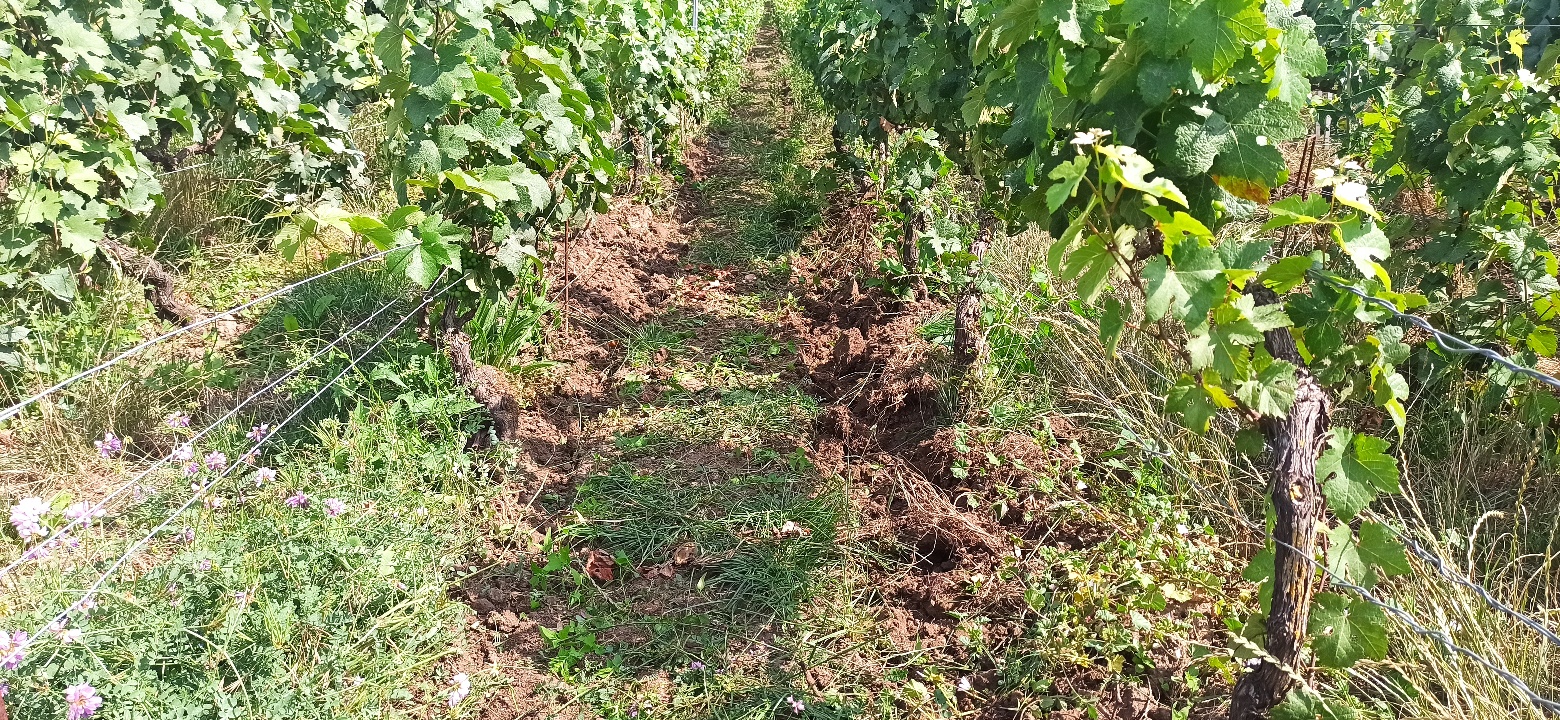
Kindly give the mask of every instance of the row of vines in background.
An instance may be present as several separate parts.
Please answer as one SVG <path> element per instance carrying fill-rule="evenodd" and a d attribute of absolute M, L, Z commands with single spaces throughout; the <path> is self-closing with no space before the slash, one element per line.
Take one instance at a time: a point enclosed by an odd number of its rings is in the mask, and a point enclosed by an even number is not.
<path fill-rule="evenodd" d="M 276 158 L 279 169 L 259 192 L 271 210 L 254 219 L 291 218 L 278 237 L 281 252 L 292 258 L 327 225 L 362 233 L 383 248 L 410 243 L 393 258 L 414 280 L 425 282 L 445 266 L 467 273 L 472 293 L 512 283 L 539 256 L 536 243 L 602 203 L 627 170 L 673 148 L 685 127 L 752 40 L 758 9 L 732 0 L 705 2 L 697 19 L 690 1 L 607 0 L 433 3 L 336 1 L 239 3 L 129 0 L 85 3 L 21 0 L 7 4 L 0 28 L 0 287 L 0 358 L 15 369 L 41 353 L 29 344 L 30 322 L 74 301 L 85 288 L 101 287 L 112 267 L 141 268 L 159 239 L 137 232 L 164 203 L 166 174 L 219 157 L 257 155 Z M 366 159 L 386 157 L 402 209 L 381 218 L 342 211 L 343 189 L 366 185 Z M 358 147 L 363 138 L 384 138 L 385 147 Z M 159 311 L 159 315 L 188 322 L 188 313 Z M 383 132 L 353 133 L 366 125 Z"/>
<path fill-rule="evenodd" d="M 1392 439 L 1404 434 L 1412 388 L 1463 381 L 1484 389 L 1491 410 L 1527 409 L 1539 431 L 1558 406 L 1547 391 L 1498 367 L 1470 368 L 1423 336 L 1409 334 L 1366 295 L 1489 343 L 1529 364 L 1556 353 L 1557 262 L 1542 230 L 1552 221 L 1556 157 L 1556 48 L 1543 33 L 1523 31 L 1522 9 L 1477 2 L 1298 3 L 1255 0 L 1081 0 L 812 0 L 786 23 L 793 50 L 811 70 L 835 116 L 836 160 L 905 216 L 899 265 L 885 261 L 886 283 L 906 296 L 916 291 L 903 277 L 927 275 L 918 234 L 948 177 L 974 178 L 980 213 L 1016 232 L 1031 225 L 1049 230 L 1048 268 L 1100 322 L 1100 340 L 1110 352 L 1129 328 L 1166 342 L 1182 368 L 1167 392 L 1166 410 L 1199 434 L 1218 427 L 1264 446 L 1269 484 L 1268 543 L 1246 575 L 1261 582 L 1260 609 L 1246 622 L 1236 654 L 1253 665 L 1237 679 L 1230 716 L 1346 717 L 1355 700 L 1298 682 L 1296 670 L 1315 663 L 1337 672 L 1387 653 L 1386 615 L 1361 595 L 1323 587 L 1345 583 L 1365 588 L 1409 569 L 1397 529 L 1360 518 L 1374 499 L 1400 489 Z M 951 245 L 947 264 L 977 268 L 982 241 Z M 1328 134 L 1358 160 L 1322 157 L 1312 136 Z M 949 274 L 949 290 L 978 294 L 979 272 Z M 1418 218 L 1394 213 L 1414 191 L 1430 206 Z M 1292 167 L 1284 147 L 1295 148 L 1305 167 Z"/>

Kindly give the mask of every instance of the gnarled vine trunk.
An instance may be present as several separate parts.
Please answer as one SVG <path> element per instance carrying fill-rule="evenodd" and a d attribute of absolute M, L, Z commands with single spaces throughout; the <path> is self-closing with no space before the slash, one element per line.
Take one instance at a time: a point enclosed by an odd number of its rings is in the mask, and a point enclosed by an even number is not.
<path fill-rule="evenodd" d="M 901 263 L 908 274 L 914 278 L 914 290 L 916 299 L 922 299 L 929 295 L 925 280 L 920 271 L 919 237 L 927 224 L 926 214 L 915 209 L 912 199 L 907 195 L 900 201 L 900 210 L 904 218 L 901 245 Z"/>
<path fill-rule="evenodd" d="M 982 294 L 978 281 L 981 261 L 989 248 L 994 234 L 993 224 L 989 219 L 982 222 L 969 249 L 973 258 L 966 272 L 966 284 L 956 304 L 954 323 L 954 337 L 953 354 L 956 374 L 962 378 L 976 362 L 982 351 L 984 338 L 980 326 Z"/>
<path fill-rule="evenodd" d="M 209 313 L 203 308 L 186 299 L 177 292 L 175 279 L 157 260 L 111 238 L 105 236 L 99 243 L 101 247 L 115 258 L 126 275 L 136 277 L 145 287 L 145 295 L 160 319 L 185 325 L 189 325 L 205 318 Z"/>
<path fill-rule="evenodd" d="M 1271 463 L 1269 481 L 1275 512 L 1275 552 L 1272 599 L 1266 625 L 1265 650 L 1270 657 L 1261 660 L 1259 666 L 1239 680 L 1232 697 L 1230 720 L 1259 720 L 1289 692 L 1305 641 L 1311 603 L 1315 590 L 1316 574 L 1312 562 L 1325 506 L 1316 475 L 1316 464 L 1329 428 L 1331 403 L 1327 393 L 1306 368 L 1288 328 L 1266 332 L 1264 345 L 1273 357 L 1293 363 L 1297 369 L 1297 388 L 1294 404 L 1285 418 L 1264 418 L 1261 427 L 1268 445 Z M 1273 292 L 1261 287 L 1252 293 L 1260 305 L 1279 302 Z"/>
<path fill-rule="evenodd" d="M 838 126 L 831 126 L 831 135 L 833 147 L 837 162 L 845 165 L 848 169 L 848 173 L 857 192 L 864 194 L 869 190 L 870 184 L 861 162 L 846 146 Z"/>

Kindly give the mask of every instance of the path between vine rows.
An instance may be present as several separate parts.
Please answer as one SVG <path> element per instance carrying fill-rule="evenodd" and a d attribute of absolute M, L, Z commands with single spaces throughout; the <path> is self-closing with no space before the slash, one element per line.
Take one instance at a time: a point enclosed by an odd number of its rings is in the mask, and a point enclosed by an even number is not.
<path fill-rule="evenodd" d="M 607 606 L 633 621 L 596 629 L 599 646 L 619 649 L 651 644 L 652 627 L 743 601 L 720 584 L 723 563 L 746 547 L 819 539 L 812 532 L 833 532 L 814 575 L 850 566 L 849 603 L 872 619 L 870 627 L 842 628 L 832 641 L 799 647 L 782 614 L 722 613 L 725 657 L 694 656 L 728 674 L 787 679 L 813 697 L 845 696 L 868 708 L 889 681 L 865 656 L 916 655 L 967 671 L 968 688 L 955 703 L 980 717 L 1011 718 L 1024 699 L 995 693 L 997 669 L 970 654 L 956 636 L 960 615 L 985 617 L 985 643 L 994 646 L 1024 633 L 1022 585 L 994 579 L 1014 538 L 1066 548 L 1088 547 L 1110 532 L 1101 522 L 1055 512 L 1045 496 L 1019 496 L 1006 524 L 954 505 L 960 495 L 997 483 L 1023 484 L 1017 474 L 1073 468 L 1078 456 L 1017 433 L 1000 434 L 971 448 L 938 425 L 944 390 L 939 351 L 916 330 L 946 308 L 934 301 L 905 305 L 862 290 L 854 278 L 875 260 L 862 241 L 876 217 L 857 197 L 835 192 L 817 229 L 787 263 L 720 256 L 750 209 L 765 203 L 776 182 L 773 165 L 793 155 L 816 167 L 828 127 L 805 114 L 787 81 L 777 35 L 767 27 L 749 60 L 727 124 L 717 124 L 684 154 L 688 175 L 658 207 L 621 200 L 550 264 L 555 302 L 566 302 L 568 327 L 549 340 L 548 359 L 562 363 L 537 380 L 517 380 L 526 402 L 521 470 L 507 474 L 492 520 L 487 555 L 455 594 L 471 608 L 466 641 L 446 670 L 501 677 L 479 714 L 484 718 L 595 717 L 582 677 L 561 678 L 556 663 L 562 647 L 542 637 Z M 847 509 L 833 528 L 781 522 L 740 531 L 735 550 L 714 554 L 686 537 L 667 537 L 653 557 L 632 557 L 628 567 L 609 561 L 615 538 L 634 517 L 604 519 L 592 480 L 619 471 L 667 477 L 673 490 L 712 487 L 710 507 L 658 508 L 720 522 L 722 483 L 783 473 L 789 466 L 800 503 L 837 493 Z M 588 540 L 575 544 L 573 566 L 591 578 L 589 591 L 534 590 L 532 573 L 548 533 L 585 529 Z M 1099 717 L 1170 717 L 1141 687 L 1108 684 L 1099 673 L 1081 670 L 1069 682 L 1102 697 Z M 670 660 L 618 670 L 647 708 L 671 700 L 680 669 Z M 775 692 L 739 688 L 725 701 L 761 710 Z M 799 616 L 835 611 L 833 596 L 792 609 Z M 1058 418 L 1048 428 L 1062 444 L 1075 437 Z M 972 469 L 965 480 L 952 477 L 955 460 Z M 855 550 L 878 554 L 876 561 L 847 560 Z"/>

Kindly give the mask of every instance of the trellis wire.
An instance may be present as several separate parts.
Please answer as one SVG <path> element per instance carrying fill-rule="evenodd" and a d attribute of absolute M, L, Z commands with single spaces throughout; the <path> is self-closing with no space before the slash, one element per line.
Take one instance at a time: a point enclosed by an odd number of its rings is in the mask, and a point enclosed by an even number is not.
<path fill-rule="evenodd" d="M 1289 543 L 1274 537 L 1274 542 L 1287 548 L 1321 570 L 1328 576 L 1331 583 L 1355 593 L 1364 601 L 1392 615 L 1413 633 L 1434 640 L 1448 650 L 1473 660 L 1499 676 L 1535 706 L 1560 716 L 1560 703 L 1540 696 L 1522 680 L 1504 668 L 1472 650 L 1457 644 L 1444 632 L 1427 628 L 1421 624 L 1408 612 L 1392 604 L 1379 599 L 1368 589 L 1349 582 L 1306 553 L 1300 551 Z"/>
<path fill-rule="evenodd" d="M 196 489 L 188 500 L 116 559 L 82 595 L 81 599 L 74 602 L 18 645 L 18 652 L 24 652 L 43 634 L 65 622 L 71 612 L 81 608 L 129 558 L 149 543 L 195 503 L 217 482 L 231 473 L 243 463 L 235 461 Z M 366 349 L 354 358 L 342 369 L 268 433 L 263 436 L 250 448 L 256 450 L 278 434 L 281 429 L 290 423 L 386 341 L 408 321 L 459 282 L 458 278 L 439 290 L 426 295 L 422 302 L 405 315 Z"/>
<path fill-rule="evenodd" d="M 1385 309 L 1397 319 L 1401 319 L 1431 334 L 1444 349 L 1455 354 L 1481 356 L 1516 374 L 1529 377 L 1560 391 L 1560 379 L 1518 364 L 1490 349 L 1477 346 L 1451 334 L 1438 329 L 1419 316 L 1399 311 L 1392 302 L 1375 296 L 1326 274 L 1311 272 L 1311 276 L 1357 296 L 1365 301 Z"/>
<path fill-rule="evenodd" d="M 353 327 L 344 331 L 341 335 L 270 382 L 245 398 L 229 411 L 187 440 L 184 444 L 192 445 L 220 425 L 236 416 L 242 409 L 261 396 L 269 392 L 363 328 L 399 302 L 401 298 L 394 298 Z M 19 557 L 0 569 L 0 579 L 30 559 L 33 554 L 46 549 L 78 525 L 86 525 L 111 501 L 125 491 L 137 485 L 146 477 L 169 462 L 174 457 L 170 454 L 164 456 L 98 501 L 84 516 L 68 522 L 49 537 L 30 548 Z"/>
<path fill-rule="evenodd" d="M 407 243 L 358 258 L 326 271 L 289 284 L 238 306 L 142 342 L 95 366 L 63 380 L 0 411 L 0 423 L 11 419 L 36 402 L 75 383 L 93 376 L 152 346 L 237 314 L 263 302 L 286 294 L 299 287 L 369 261 L 380 258 L 411 245 Z"/>
<path fill-rule="evenodd" d="M 1516 609 L 1494 597 L 1490 591 L 1471 579 L 1449 568 L 1442 558 L 1430 552 L 1411 538 L 1399 533 L 1398 536 L 1413 553 L 1435 569 L 1443 577 L 1478 594 L 1487 605 L 1515 619 L 1538 633 L 1551 643 L 1560 646 L 1560 637 L 1539 620 Z"/>

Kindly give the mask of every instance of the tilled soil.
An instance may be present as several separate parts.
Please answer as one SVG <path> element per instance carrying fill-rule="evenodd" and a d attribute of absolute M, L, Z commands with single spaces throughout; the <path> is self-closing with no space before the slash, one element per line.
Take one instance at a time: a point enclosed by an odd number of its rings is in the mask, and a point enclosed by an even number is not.
<path fill-rule="evenodd" d="M 715 346 L 718 338 L 748 328 L 794 343 L 797 356 L 777 373 L 815 397 L 822 409 L 812 427 L 800 429 L 801 447 L 823 478 L 839 478 L 848 489 L 851 519 L 840 546 L 875 548 L 899 564 L 867 567 L 882 632 L 899 649 L 978 668 L 958 706 L 985 718 L 1038 717 L 1021 710 L 1023 698 L 994 696 L 997 669 L 956 640 L 961 617 L 985 616 L 986 644 L 996 650 L 1025 633 L 1025 589 L 1011 570 L 1025 562 L 1014 548 L 1084 549 L 1109 537 L 1111 527 L 1075 513 L 1054 513 L 1059 500 L 1029 491 L 1013 494 L 1000 518 L 960 500 L 999 489 L 1034 487 L 1036 475 L 1060 476 L 1080 462 L 1076 453 L 1062 449 L 1075 436 L 1061 417 L 1045 423 L 1054 442 L 1044 446 L 1029 435 L 995 430 L 964 438 L 951 426 L 946 351 L 919 337 L 918 328 L 947 309 L 942 301 L 903 302 L 860 286 L 859 273 L 877 259 L 864 239 L 875 217 L 871 203 L 847 190 L 833 195 L 822 227 L 791 262 L 788 277 L 697 264 L 689 258 L 696 240 L 712 231 L 711 210 L 724 199 L 696 189 L 714 184 L 682 184 L 672 213 L 623 200 L 559 246 L 548 271 L 563 328 L 547 341 L 546 359 L 559 363 L 546 376 L 527 381 L 516 470 L 500 477 L 505 489 L 494 511 L 495 539 L 457 595 L 473 610 L 466 648 L 446 665 L 451 673 L 497 668 L 509 682 L 481 708 L 482 718 L 594 717 L 572 686 L 550 671 L 540 628 L 558 629 L 575 614 L 560 597 L 536 598 L 523 579 L 539 557 L 545 532 L 569 524 L 575 487 L 616 459 L 612 441 L 636 411 L 655 403 L 674 371 L 675 357 L 653 356 L 637 394 L 627 393 L 627 338 L 637 328 L 673 314 L 702 319 L 684 342 L 695 351 Z M 1160 691 L 1106 680 L 1102 672 L 1084 667 L 1056 683 L 1059 690 L 1098 696 L 1098 717 L 1170 717 Z M 574 555 L 591 577 L 635 589 L 718 558 L 686 558 L 653 568 L 615 568 L 605 555 L 578 548 Z M 706 137 L 686 151 L 692 176 L 742 182 L 751 171 L 726 136 Z M 769 33 L 744 84 L 744 93 L 773 91 L 774 35 Z M 744 455 L 714 446 L 691 450 L 680 460 L 695 467 L 740 470 Z M 766 325 L 741 310 L 746 298 L 787 296 L 799 300 Z M 669 591 L 639 602 L 635 609 L 648 615 L 696 605 L 699 599 Z M 842 680 L 836 667 L 806 667 L 806 681 L 820 691 Z M 615 642 L 636 642 L 635 629 L 613 630 Z M 665 672 L 640 679 L 648 687 L 666 686 Z"/>

